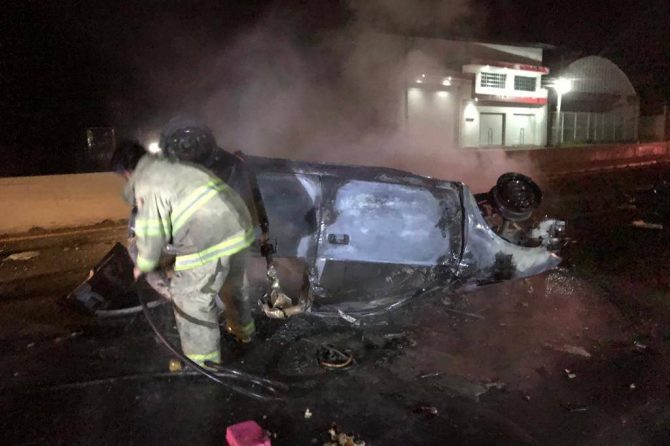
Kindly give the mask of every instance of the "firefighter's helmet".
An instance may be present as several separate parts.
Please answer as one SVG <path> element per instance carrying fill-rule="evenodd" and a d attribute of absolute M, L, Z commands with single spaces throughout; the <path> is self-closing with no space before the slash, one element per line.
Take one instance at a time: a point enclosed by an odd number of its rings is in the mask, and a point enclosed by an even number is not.
<path fill-rule="evenodd" d="M 217 148 L 216 141 L 210 129 L 194 120 L 188 119 L 172 119 L 162 131 L 159 145 L 163 152 L 167 157 L 174 158 L 184 161 L 206 164 L 213 156 Z"/>

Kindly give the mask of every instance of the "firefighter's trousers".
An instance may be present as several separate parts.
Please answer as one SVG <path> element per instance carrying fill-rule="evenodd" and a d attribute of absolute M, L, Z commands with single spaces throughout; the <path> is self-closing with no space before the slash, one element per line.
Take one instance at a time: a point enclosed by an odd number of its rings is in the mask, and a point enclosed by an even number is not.
<path fill-rule="evenodd" d="M 201 365 L 206 361 L 221 362 L 220 343 L 220 331 L 216 297 L 222 292 L 228 328 L 235 334 L 243 333 L 248 336 L 253 333 L 254 327 L 249 296 L 249 286 L 246 271 L 246 259 L 250 250 L 246 249 L 230 257 L 224 257 L 200 267 L 176 272 L 171 282 L 171 292 L 175 309 L 175 313 L 182 349 L 186 356 Z"/>

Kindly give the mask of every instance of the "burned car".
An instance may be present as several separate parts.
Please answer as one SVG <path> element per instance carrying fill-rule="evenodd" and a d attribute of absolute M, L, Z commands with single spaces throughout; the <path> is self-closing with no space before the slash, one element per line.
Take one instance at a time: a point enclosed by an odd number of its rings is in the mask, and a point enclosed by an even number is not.
<path fill-rule="evenodd" d="M 287 311 L 287 301 L 270 299 L 264 306 L 267 316 L 280 317 L 304 311 L 328 313 L 367 314 L 433 290 L 468 289 L 501 281 L 532 276 L 556 267 L 561 260 L 554 251 L 565 225 L 559 221 L 546 218 L 533 228 L 525 224 L 542 199 L 540 189 L 529 177 L 513 173 L 503 175 L 489 193 L 474 195 L 465 184 L 425 177 L 390 168 L 317 164 L 268 158 L 244 157 L 244 163 L 232 172 L 229 182 L 245 196 L 249 197 L 248 185 L 254 198 L 253 206 L 262 226 L 266 225 L 267 250 L 275 257 L 297 259 L 302 263 L 305 281 L 300 302 Z"/>
<path fill-rule="evenodd" d="M 414 297 L 436 290 L 470 289 L 488 284 L 535 275 L 555 267 L 561 262 L 554 249 L 564 226 L 561 221 L 546 219 L 533 227 L 530 223 L 531 214 L 541 201 L 541 191 L 529 177 L 513 173 L 503 175 L 488 193 L 475 195 L 463 183 L 439 180 L 389 168 L 319 164 L 240 155 L 232 170 L 229 163 L 209 165 L 212 171 L 223 178 L 245 198 L 259 226 L 256 254 L 265 257 L 270 289 L 262 303 L 266 316 L 281 318 L 305 312 L 322 315 L 345 314 L 362 316 L 403 303 Z M 280 277 L 274 262 L 291 261 L 302 280 L 299 296 L 289 297 L 283 290 L 284 277 Z M 74 291 L 73 298 L 86 301 L 85 296 Z"/>

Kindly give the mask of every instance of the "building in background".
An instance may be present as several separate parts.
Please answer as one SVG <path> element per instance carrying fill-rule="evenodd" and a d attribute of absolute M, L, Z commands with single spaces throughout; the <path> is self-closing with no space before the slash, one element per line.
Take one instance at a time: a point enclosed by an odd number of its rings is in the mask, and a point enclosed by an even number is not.
<path fill-rule="evenodd" d="M 404 104 L 404 122 L 410 135 L 417 138 L 429 137 L 451 147 L 475 148 L 512 147 L 524 148 L 543 147 L 547 142 L 548 90 L 543 87 L 542 78 L 550 72 L 542 64 L 544 45 L 507 45 L 490 43 L 427 38 L 406 38 L 407 63 L 406 68 L 407 79 Z"/>
<path fill-rule="evenodd" d="M 406 77 L 403 122 L 412 138 L 429 138 L 434 143 L 463 148 L 537 148 L 549 146 L 631 142 L 640 139 L 640 102 L 635 89 L 626 74 L 610 60 L 597 56 L 580 57 L 568 64 L 546 64 L 545 53 L 563 58 L 569 51 L 542 44 L 512 44 L 414 37 L 397 37 L 405 47 Z M 653 139 L 663 139 L 667 131 L 667 113 L 643 121 L 643 131 Z M 571 89 L 562 95 L 560 115 L 556 113 L 557 95 L 551 84 L 559 78 L 570 80 Z"/>
<path fill-rule="evenodd" d="M 555 76 L 571 81 L 571 90 L 563 96 L 560 116 L 556 116 L 555 111 L 551 115 L 550 144 L 555 145 L 565 145 L 626 142 L 638 140 L 639 112 L 639 100 L 635 89 L 626 75 L 616 64 L 605 58 L 597 56 L 590 56 L 580 58 L 570 63 L 562 69 L 554 69 Z M 556 104 L 556 95 L 552 90 L 551 98 Z"/>

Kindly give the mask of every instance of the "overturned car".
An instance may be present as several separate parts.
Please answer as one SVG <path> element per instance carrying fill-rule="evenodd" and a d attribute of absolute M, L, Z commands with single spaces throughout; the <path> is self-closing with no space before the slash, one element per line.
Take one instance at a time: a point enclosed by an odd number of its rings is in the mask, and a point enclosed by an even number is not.
<path fill-rule="evenodd" d="M 393 169 L 315 164 L 263 158 L 246 158 L 246 174 L 257 177 L 246 182 L 257 189 L 255 209 L 264 207 L 269 225 L 269 236 L 275 256 L 302 259 L 311 297 L 306 304 L 319 311 L 340 310 L 350 313 L 367 312 L 436 289 L 470 288 L 507 280 L 535 275 L 557 266 L 561 259 L 553 252 L 564 225 L 557 220 L 544 220 L 537 227 L 524 229 L 524 224 L 541 201 L 541 192 L 532 180 L 520 174 L 504 174 L 490 193 L 474 196 L 465 184 L 424 177 Z M 232 173 L 231 184 L 240 184 Z"/>
<path fill-rule="evenodd" d="M 561 262 L 556 252 L 564 226 L 562 221 L 546 219 L 533 226 L 530 217 L 543 198 L 539 188 L 529 177 L 514 173 L 504 174 L 488 193 L 475 195 L 462 183 L 439 180 L 389 168 L 319 164 L 240 155 L 232 168 L 229 162 L 209 165 L 212 171 L 223 178 L 245 198 L 258 224 L 256 254 L 266 258 L 269 291 L 261 304 L 266 315 L 275 319 L 305 312 L 316 314 L 347 314 L 359 317 L 401 304 L 416 296 L 437 290 L 469 289 L 488 284 L 535 275 L 555 267 Z M 280 277 L 275 262 L 285 260 L 293 264 L 303 283 L 297 296 L 289 297 L 283 290 L 284 277 Z M 93 276 L 70 296 L 90 308 Z M 98 291 L 95 305 L 103 307 L 108 304 Z"/>

